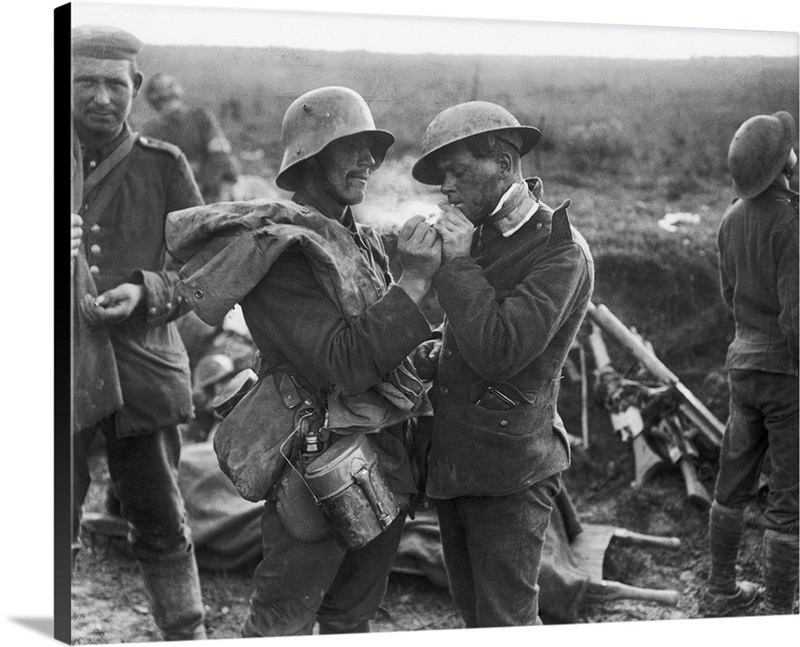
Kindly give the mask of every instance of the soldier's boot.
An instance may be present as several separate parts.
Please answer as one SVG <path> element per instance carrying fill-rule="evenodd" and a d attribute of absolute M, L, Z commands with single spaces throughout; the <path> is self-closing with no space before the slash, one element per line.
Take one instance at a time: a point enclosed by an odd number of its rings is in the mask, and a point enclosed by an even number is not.
<path fill-rule="evenodd" d="M 138 561 L 143 578 L 145 591 L 154 620 L 161 632 L 165 641 L 188 640 L 201 640 L 207 638 L 204 623 L 204 612 L 198 571 L 193 551 L 189 552 L 179 558 L 162 562 L 150 562 Z"/>
<path fill-rule="evenodd" d="M 332 621 L 319 621 L 319 635 L 352 633 L 368 633 L 371 631 L 369 621 L 364 621 L 355 625 L 345 625 Z"/>
<path fill-rule="evenodd" d="M 764 549 L 765 611 L 767 615 L 793 613 L 798 586 L 798 535 L 787 534 L 768 529 L 764 533 L 763 543 Z"/>
<path fill-rule="evenodd" d="M 739 549 L 744 528 L 744 509 L 737 509 L 724 506 L 714 501 L 710 510 L 709 539 L 711 558 L 711 572 L 707 586 L 700 596 L 700 612 L 707 617 L 720 617 L 732 615 L 754 604 L 760 595 L 759 587 L 751 582 L 736 580 L 736 567 Z"/>

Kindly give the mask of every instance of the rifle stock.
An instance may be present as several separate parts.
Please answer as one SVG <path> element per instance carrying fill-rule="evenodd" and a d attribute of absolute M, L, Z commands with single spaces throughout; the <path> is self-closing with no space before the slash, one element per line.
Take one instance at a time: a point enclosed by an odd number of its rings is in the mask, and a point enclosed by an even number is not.
<path fill-rule="evenodd" d="M 667 366 L 663 364 L 647 346 L 635 335 L 604 305 L 596 305 L 590 302 L 587 314 L 603 331 L 608 334 L 648 370 L 656 378 L 674 388 L 681 400 L 681 409 L 700 431 L 716 448 L 720 447 L 725 427 L 691 392 Z"/>
<path fill-rule="evenodd" d="M 711 506 L 711 498 L 706 488 L 699 480 L 694 466 L 690 459 L 686 456 L 682 456 L 678 462 L 678 466 L 682 474 L 688 499 L 692 503 L 703 510 L 708 510 Z"/>
<path fill-rule="evenodd" d="M 663 459 L 657 454 L 652 449 L 647 441 L 644 433 L 640 433 L 632 438 L 631 444 L 633 452 L 634 468 L 634 487 L 642 487 L 658 470 L 664 463 Z"/>
<path fill-rule="evenodd" d="M 641 487 L 657 470 L 664 462 L 661 457 L 652 450 L 643 432 L 644 426 L 640 410 L 632 405 L 613 410 L 609 409 L 610 420 L 614 431 L 620 434 L 623 440 L 630 440 L 633 454 L 634 470 L 634 487 Z M 599 326 L 593 323 L 587 339 L 595 360 L 596 376 L 613 371 L 610 357 Z"/>

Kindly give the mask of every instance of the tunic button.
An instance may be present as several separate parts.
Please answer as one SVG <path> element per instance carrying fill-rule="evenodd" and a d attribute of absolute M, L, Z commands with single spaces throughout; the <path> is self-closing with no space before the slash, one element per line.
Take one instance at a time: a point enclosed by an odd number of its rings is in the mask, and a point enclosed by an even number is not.
<path fill-rule="evenodd" d="M 158 310 L 154 307 L 151 307 L 149 312 L 150 312 L 151 315 L 155 315 L 157 311 Z"/>
<path fill-rule="evenodd" d="M 171 309 L 172 308 L 172 304 L 171 302 L 167 302 L 165 305 L 165 306 L 167 309 Z"/>
<path fill-rule="evenodd" d="M 449 359 L 452 355 L 452 351 L 448 348 L 449 349 L 445 349 L 443 353 L 443 357 L 446 359 Z"/>
<path fill-rule="evenodd" d="M 446 395 L 448 394 L 448 390 L 447 387 L 443 386 L 442 385 L 439 389 L 439 393 L 442 395 Z"/>
<path fill-rule="evenodd" d="M 91 160 L 89 163 L 89 167 L 91 168 L 95 168 L 97 164 L 98 163 L 94 160 Z"/>
<path fill-rule="evenodd" d="M 198 289 L 194 292 L 195 297 L 199 299 L 203 297 L 203 291 Z"/>
<path fill-rule="evenodd" d="M 536 229 L 541 229 L 542 225 L 542 223 L 541 222 L 537 222 L 536 225 Z"/>
<path fill-rule="evenodd" d="M 508 425 L 508 424 L 507 420 L 501 420 L 500 422 L 500 426 L 504 427 Z"/>
<path fill-rule="evenodd" d="M 93 244 L 90 249 L 91 253 L 96 254 L 100 254 L 101 250 L 100 246 L 97 244 Z"/>
<path fill-rule="evenodd" d="M 98 274 L 100 271 L 99 267 L 95 265 L 91 265 L 89 269 L 92 274 Z"/>
<path fill-rule="evenodd" d="M 99 231 L 100 230 L 100 226 L 97 224 L 93 224 L 90 230 L 90 231 L 95 232 Z"/>

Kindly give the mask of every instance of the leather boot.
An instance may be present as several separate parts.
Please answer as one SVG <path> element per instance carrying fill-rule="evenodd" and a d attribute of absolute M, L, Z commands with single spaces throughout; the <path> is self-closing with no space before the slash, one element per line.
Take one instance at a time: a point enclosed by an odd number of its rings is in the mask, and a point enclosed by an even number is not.
<path fill-rule="evenodd" d="M 707 617 L 719 617 L 731 615 L 754 604 L 759 596 L 759 588 L 753 583 L 743 581 L 736 583 L 736 568 L 739 548 L 744 527 L 744 509 L 737 509 L 724 506 L 714 501 L 710 510 L 709 537 L 711 560 L 711 572 L 707 586 L 700 596 L 700 612 Z"/>
<path fill-rule="evenodd" d="M 714 501 L 711 508 L 709 526 L 709 539 L 711 559 L 711 572 L 707 586 L 712 590 L 720 592 L 734 592 L 736 581 L 736 567 L 739 548 L 744 527 L 744 509 L 737 509 L 724 506 Z"/>
<path fill-rule="evenodd" d="M 328 621 L 319 621 L 319 635 L 352 633 L 370 633 L 370 626 L 369 621 L 364 621 L 356 625 L 344 626 L 339 623 Z"/>
<path fill-rule="evenodd" d="M 798 535 L 787 534 L 768 529 L 764 533 L 763 543 L 764 549 L 765 607 L 765 613 L 769 615 L 786 614 L 793 613 L 798 584 Z"/>
<path fill-rule="evenodd" d="M 143 578 L 145 591 L 155 623 L 161 631 L 165 641 L 184 640 L 201 640 L 207 638 L 204 623 L 204 614 L 198 570 L 193 552 L 189 552 L 179 558 L 161 562 L 150 562 L 138 561 Z"/>

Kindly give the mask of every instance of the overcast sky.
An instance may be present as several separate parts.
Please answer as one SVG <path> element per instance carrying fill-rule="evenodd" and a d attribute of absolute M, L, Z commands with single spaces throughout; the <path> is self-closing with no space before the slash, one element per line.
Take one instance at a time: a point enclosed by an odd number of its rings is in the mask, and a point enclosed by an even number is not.
<path fill-rule="evenodd" d="M 73 2 L 73 24 L 112 24 L 128 29 L 148 44 L 185 44 L 259 46 L 281 46 L 333 50 L 363 49 L 371 51 L 406 53 L 471 53 L 540 55 L 545 54 L 645 58 L 686 58 L 692 56 L 798 56 L 798 35 L 794 31 L 775 32 L 746 29 L 709 29 L 702 25 L 729 27 L 731 22 L 716 22 L 717 16 L 702 17 L 702 10 L 695 12 L 695 26 L 689 28 L 588 25 L 575 22 L 546 23 L 532 20 L 543 12 L 511 12 L 519 20 L 503 19 L 449 18 L 325 13 L 318 11 L 329 6 L 322 2 L 239 1 L 233 5 L 250 7 L 238 10 L 213 8 L 214 2 L 197 0 L 164 6 L 143 0 L 127 3 L 105 0 L 101 3 Z M 669 2 L 676 11 L 659 20 L 633 10 L 625 13 L 626 21 L 670 25 L 689 24 L 678 8 L 681 3 Z M 339 1 L 334 6 L 340 11 L 360 12 L 401 11 L 399 3 L 387 4 Z M 450 16 L 478 15 L 469 11 L 470 3 L 429 3 L 427 14 L 442 13 Z M 568 14 L 546 14 L 558 20 L 602 19 L 569 2 L 575 11 Z M 421 13 L 421 4 L 406 1 L 401 9 L 407 13 Z M 621 17 L 613 9 L 613 3 L 598 3 L 607 8 L 607 20 Z M 510 15 L 506 12 L 495 14 L 502 18 Z M 789 21 L 783 29 L 794 30 Z M 306 11 L 285 11 L 289 7 Z"/>

